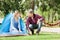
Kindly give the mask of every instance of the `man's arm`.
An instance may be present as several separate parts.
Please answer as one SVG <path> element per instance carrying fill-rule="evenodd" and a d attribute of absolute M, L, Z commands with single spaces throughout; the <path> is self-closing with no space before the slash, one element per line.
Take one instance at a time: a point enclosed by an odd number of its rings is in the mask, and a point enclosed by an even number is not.
<path fill-rule="evenodd" d="M 29 34 L 30 31 L 29 26 L 30 22 L 29 24 L 29 19 L 27 19 L 26 23 L 26 27 L 28 31 Z"/>
<path fill-rule="evenodd" d="M 45 19 L 41 16 L 37 15 L 41 22 L 42 21 Z"/>
<path fill-rule="evenodd" d="M 43 21 L 45 19 L 41 16 L 37 15 L 38 19 L 37 24 L 41 21 Z"/>

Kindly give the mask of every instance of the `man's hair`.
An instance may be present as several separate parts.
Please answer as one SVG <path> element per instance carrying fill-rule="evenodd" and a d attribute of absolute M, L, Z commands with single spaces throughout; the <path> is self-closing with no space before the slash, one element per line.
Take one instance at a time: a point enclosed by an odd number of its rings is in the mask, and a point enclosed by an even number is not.
<path fill-rule="evenodd" d="M 29 9 L 28 13 L 34 13 L 32 9 Z"/>

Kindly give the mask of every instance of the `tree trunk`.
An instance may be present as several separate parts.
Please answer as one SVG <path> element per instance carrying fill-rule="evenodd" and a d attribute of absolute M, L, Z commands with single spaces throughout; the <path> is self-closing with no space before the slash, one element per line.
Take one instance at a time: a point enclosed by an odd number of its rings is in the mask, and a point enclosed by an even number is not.
<path fill-rule="evenodd" d="M 34 12 L 34 7 L 35 5 L 34 0 L 31 0 L 31 8 Z"/>

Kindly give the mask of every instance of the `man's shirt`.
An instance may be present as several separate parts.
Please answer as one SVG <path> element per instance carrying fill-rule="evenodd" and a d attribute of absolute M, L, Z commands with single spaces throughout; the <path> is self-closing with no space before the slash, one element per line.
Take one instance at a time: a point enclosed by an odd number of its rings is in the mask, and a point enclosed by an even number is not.
<path fill-rule="evenodd" d="M 36 14 L 33 14 L 33 19 L 30 17 L 28 17 L 26 22 L 26 26 L 29 27 L 29 24 L 37 24 L 38 19 L 42 19 L 39 21 L 43 21 L 44 20 L 43 17 Z"/>

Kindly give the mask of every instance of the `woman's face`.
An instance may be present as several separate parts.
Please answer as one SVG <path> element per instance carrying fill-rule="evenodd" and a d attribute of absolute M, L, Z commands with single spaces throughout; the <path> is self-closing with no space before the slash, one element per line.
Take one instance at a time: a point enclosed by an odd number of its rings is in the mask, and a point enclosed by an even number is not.
<path fill-rule="evenodd" d="M 16 17 L 20 17 L 20 14 L 18 13 L 17 12 Z"/>
<path fill-rule="evenodd" d="M 20 17 L 20 13 L 19 12 L 15 12 L 15 17 Z"/>

